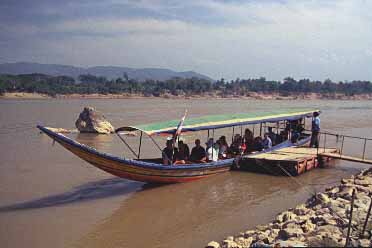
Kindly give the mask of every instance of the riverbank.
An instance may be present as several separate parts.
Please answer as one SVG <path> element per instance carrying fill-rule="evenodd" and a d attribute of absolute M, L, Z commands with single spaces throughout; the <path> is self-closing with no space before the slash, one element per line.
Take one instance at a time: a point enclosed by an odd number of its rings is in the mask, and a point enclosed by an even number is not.
<path fill-rule="evenodd" d="M 234 237 L 230 236 L 220 243 L 213 241 L 207 244 L 207 248 L 232 248 L 261 247 L 344 247 L 346 243 L 353 191 L 355 188 L 355 197 L 353 208 L 349 246 L 358 247 L 371 247 L 372 227 L 372 218 L 370 217 L 366 226 L 366 230 L 362 235 L 362 232 L 369 207 L 371 203 L 372 187 L 372 167 L 359 173 L 348 179 L 342 179 L 340 185 L 326 189 L 325 193 L 319 193 L 311 198 L 305 203 L 283 212 L 277 215 L 274 221 L 266 225 L 258 225 L 255 229 L 242 232 Z"/>
<path fill-rule="evenodd" d="M 40 100 L 41 99 L 152 99 L 156 98 L 173 99 L 236 99 L 259 100 L 330 100 L 372 100 L 372 94 L 346 95 L 345 94 L 333 93 L 326 94 L 312 93 L 307 94 L 303 93 L 289 93 L 285 95 L 277 93 L 263 93 L 251 92 L 244 96 L 238 95 L 222 95 L 215 92 L 196 95 L 180 95 L 162 94 L 158 96 L 138 94 L 131 94 L 127 93 L 119 94 L 58 94 L 53 96 L 37 93 L 15 92 L 0 94 L 0 99 L 23 99 L 27 100 L 36 99 Z"/>

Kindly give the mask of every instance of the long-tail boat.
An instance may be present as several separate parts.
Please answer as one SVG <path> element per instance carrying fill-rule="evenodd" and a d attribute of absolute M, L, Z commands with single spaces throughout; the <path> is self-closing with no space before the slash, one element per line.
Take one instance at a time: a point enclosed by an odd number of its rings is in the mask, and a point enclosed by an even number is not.
<path fill-rule="evenodd" d="M 106 153 L 100 152 L 93 148 L 78 142 L 60 133 L 55 132 L 43 126 L 38 125 L 37 127 L 52 139 L 77 156 L 96 167 L 116 176 L 137 181 L 159 183 L 173 183 L 186 182 L 225 172 L 230 170 L 231 166 L 239 160 L 239 156 L 220 160 L 214 162 L 185 164 L 179 165 L 170 165 L 166 166 L 162 164 L 162 159 L 158 158 L 150 159 L 141 159 L 140 154 L 136 154 L 138 158 L 132 159 L 121 157 Z M 224 115 L 217 115 L 188 119 L 183 122 L 182 133 L 210 130 L 232 127 L 232 128 L 260 124 L 260 133 L 263 125 L 272 123 L 276 123 L 278 128 L 280 124 L 290 123 L 290 121 L 301 120 L 312 117 L 313 112 L 319 110 L 292 110 L 288 111 L 276 111 L 256 113 L 248 113 Z M 159 147 L 153 138 L 154 135 L 174 134 L 177 130 L 178 120 L 171 121 L 134 126 L 125 126 L 115 130 L 116 133 L 126 145 L 130 148 L 126 141 L 119 135 L 122 131 L 140 131 L 140 145 L 143 133 L 149 136 L 155 144 Z M 295 143 L 287 140 L 261 152 L 263 153 L 286 147 L 303 145 L 311 139 L 307 136 Z"/>

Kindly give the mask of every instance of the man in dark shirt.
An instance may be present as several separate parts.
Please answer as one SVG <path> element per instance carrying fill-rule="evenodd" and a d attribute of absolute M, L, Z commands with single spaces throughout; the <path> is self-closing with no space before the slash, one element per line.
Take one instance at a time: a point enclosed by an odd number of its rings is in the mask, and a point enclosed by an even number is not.
<path fill-rule="evenodd" d="M 315 112 L 313 113 L 312 128 L 312 134 L 311 138 L 310 147 L 313 147 L 318 148 L 319 146 L 319 141 L 320 123 L 319 112 Z"/>
<path fill-rule="evenodd" d="M 201 140 L 197 139 L 195 141 L 195 147 L 193 148 L 192 149 L 190 157 L 190 160 L 194 162 L 205 162 L 206 160 L 206 152 L 204 148 L 200 145 L 200 141 Z"/>
<path fill-rule="evenodd" d="M 166 165 L 172 165 L 175 161 L 177 156 L 178 150 L 178 149 L 174 147 L 173 142 L 172 140 L 167 140 L 166 145 L 162 152 L 163 164 Z"/>
<path fill-rule="evenodd" d="M 190 153 L 188 145 L 183 142 L 183 140 L 179 140 L 178 143 L 178 151 L 177 160 L 180 161 L 186 162 L 188 159 L 189 161 Z"/>

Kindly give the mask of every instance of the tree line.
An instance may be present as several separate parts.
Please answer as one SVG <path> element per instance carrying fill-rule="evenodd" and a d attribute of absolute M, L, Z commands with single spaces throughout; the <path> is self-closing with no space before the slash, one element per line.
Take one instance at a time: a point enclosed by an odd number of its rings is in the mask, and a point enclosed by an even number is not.
<path fill-rule="evenodd" d="M 193 95 L 201 95 L 209 93 L 215 93 L 222 96 L 249 96 L 250 92 L 267 93 L 278 93 L 282 95 L 286 95 L 302 93 L 317 93 L 324 94 L 341 93 L 349 96 L 359 94 L 372 93 L 372 83 L 368 81 L 334 82 L 328 79 L 322 82 L 305 79 L 296 80 L 290 77 L 285 78 L 283 81 L 276 81 L 268 80 L 263 77 L 256 79 L 239 79 L 228 81 L 221 79 L 214 82 L 205 79 L 195 78 L 174 78 L 167 80 L 151 80 L 139 81 L 135 79 L 129 79 L 127 75 L 114 79 L 110 80 L 106 78 L 92 75 L 80 75 L 76 81 L 73 77 L 63 76 L 52 76 L 41 74 L 21 74 L 19 75 L 0 75 L 0 95 L 9 92 L 22 92 L 46 94 L 52 96 L 59 94 L 120 94 L 124 93 L 133 94 L 141 94 L 147 96 L 160 96 L 165 94 L 190 96 Z"/>

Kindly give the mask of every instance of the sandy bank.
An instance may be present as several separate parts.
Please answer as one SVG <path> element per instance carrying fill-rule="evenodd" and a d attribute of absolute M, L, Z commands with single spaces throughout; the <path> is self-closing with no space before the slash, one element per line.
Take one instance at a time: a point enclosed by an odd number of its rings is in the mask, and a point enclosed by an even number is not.
<path fill-rule="evenodd" d="M 143 99 L 154 98 L 177 99 L 230 99 L 265 100 L 315 100 L 319 99 L 324 100 L 372 100 L 372 94 L 363 94 L 350 96 L 343 94 L 326 94 L 312 93 L 308 94 L 300 93 L 296 94 L 292 93 L 287 95 L 276 93 L 263 93 L 251 92 L 245 96 L 237 95 L 223 95 L 218 92 L 207 93 L 199 95 L 179 95 L 177 96 L 169 94 L 163 94 L 158 97 L 152 96 L 146 96 L 142 94 L 130 94 L 126 93 L 120 94 L 67 94 L 65 95 L 59 94 L 53 97 L 45 94 L 20 92 L 14 92 L 10 93 L 5 93 L 0 95 L 0 99 Z"/>
<path fill-rule="evenodd" d="M 325 193 L 320 193 L 308 199 L 307 203 L 296 206 L 294 209 L 290 209 L 277 215 L 275 220 L 268 224 L 256 226 L 256 229 L 242 232 L 238 235 L 228 237 L 220 243 L 213 241 L 209 243 L 206 247 L 211 248 L 232 248 L 261 247 L 345 247 L 351 208 L 352 193 L 354 188 L 356 193 L 353 208 L 349 246 L 356 247 L 371 247 L 372 227 L 372 218 L 370 217 L 366 226 L 366 231 L 362 234 L 365 221 L 371 202 L 372 188 L 372 168 L 360 173 L 348 179 L 342 179 L 341 184 L 337 186 L 326 189 Z"/>
<path fill-rule="evenodd" d="M 0 95 L 0 99 L 48 99 L 52 98 L 52 97 L 45 94 L 34 93 L 18 92 L 14 92 L 12 93 L 4 93 L 4 95 Z"/>

